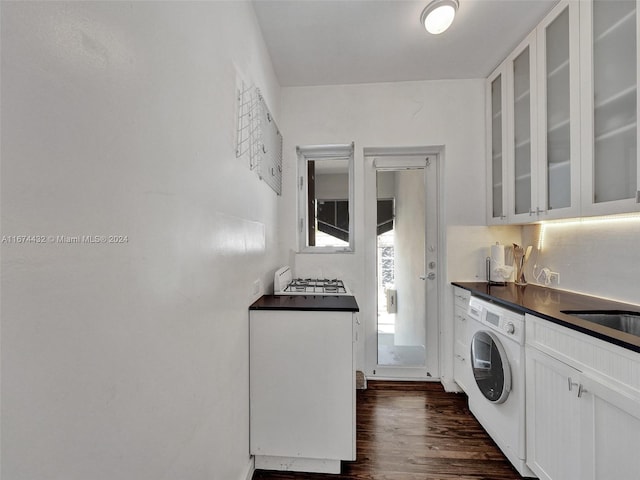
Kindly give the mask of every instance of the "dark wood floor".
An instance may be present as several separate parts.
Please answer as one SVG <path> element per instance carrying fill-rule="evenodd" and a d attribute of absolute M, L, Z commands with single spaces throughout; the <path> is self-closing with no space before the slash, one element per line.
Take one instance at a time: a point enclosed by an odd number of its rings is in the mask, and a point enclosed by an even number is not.
<path fill-rule="evenodd" d="M 445 393 L 440 383 L 391 382 L 369 381 L 367 390 L 359 390 L 357 401 L 357 460 L 353 462 L 342 462 L 342 475 L 332 475 L 288 472 L 273 472 L 258 470 L 253 475 L 253 480 L 437 480 L 514 480 L 522 478 L 503 455 L 495 444 L 468 410 L 465 395 Z"/>

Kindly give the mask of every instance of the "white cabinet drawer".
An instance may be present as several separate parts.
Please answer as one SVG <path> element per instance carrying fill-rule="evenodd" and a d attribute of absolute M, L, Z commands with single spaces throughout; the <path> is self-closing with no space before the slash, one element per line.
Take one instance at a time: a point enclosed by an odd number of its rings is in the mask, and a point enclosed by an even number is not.
<path fill-rule="evenodd" d="M 603 378 L 610 382 L 615 382 L 632 389 L 640 396 L 640 353 L 635 352 L 534 316 L 526 314 L 526 344 L 550 355 L 555 358 L 582 371 L 589 373 L 597 378 Z"/>
<path fill-rule="evenodd" d="M 454 303 L 456 307 L 459 307 L 466 311 L 469 303 L 470 297 L 470 292 L 467 290 L 458 287 L 454 287 Z"/>

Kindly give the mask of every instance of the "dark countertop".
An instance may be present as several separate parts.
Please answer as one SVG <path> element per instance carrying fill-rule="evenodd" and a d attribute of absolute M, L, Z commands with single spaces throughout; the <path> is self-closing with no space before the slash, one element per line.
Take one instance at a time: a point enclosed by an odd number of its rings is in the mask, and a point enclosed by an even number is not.
<path fill-rule="evenodd" d="M 640 352 L 640 337 L 626 333 L 566 314 L 562 313 L 563 310 L 612 310 L 636 312 L 640 313 L 640 306 L 609 300 L 587 295 L 580 294 L 533 285 L 518 286 L 512 283 L 502 286 L 489 285 L 485 282 L 452 282 L 453 285 L 470 291 L 472 295 L 518 311 L 531 314 L 637 352 Z"/>
<path fill-rule="evenodd" d="M 355 297 L 347 295 L 337 296 L 305 295 L 264 295 L 249 307 L 250 310 L 286 310 L 309 311 L 339 311 L 358 312 L 359 310 Z"/>

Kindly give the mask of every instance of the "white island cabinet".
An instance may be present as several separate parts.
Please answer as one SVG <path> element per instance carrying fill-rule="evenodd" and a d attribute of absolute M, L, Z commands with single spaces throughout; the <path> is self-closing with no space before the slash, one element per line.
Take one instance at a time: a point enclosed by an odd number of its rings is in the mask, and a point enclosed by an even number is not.
<path fill-rule="evenodd" d="M 256 469 L 283 470 L 311 472 L 340 473 L 341 460 L 355 460 L 355 379 L 354 356 L 354 317 L 358 307 L 350 296 L 355 308 L 340 310 L 250 309 L 250 453 L 255 456 Z"/>
<path fill-rule="evenodd" d="M 640 457 L 637 453 L 640 442 L 640 354 L 533 316 L 526 315 L 526 404 L 527 464 L 541 479 L 548 480 L 638 480 L 640 469 Z"/>

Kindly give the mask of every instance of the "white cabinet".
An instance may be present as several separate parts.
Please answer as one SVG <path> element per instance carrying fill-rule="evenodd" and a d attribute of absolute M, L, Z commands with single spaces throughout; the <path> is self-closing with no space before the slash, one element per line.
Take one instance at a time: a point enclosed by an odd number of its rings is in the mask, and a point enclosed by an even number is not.
<path fill-rule="evenodd" d="M 581 480 L 579 447 L 581 428 L 580 417 L 577 407 L 578 397 L 568 390 L 568 382 L 576 382 L 579 372 L 563 363 L 532 348 L 526 348 L 526 399 L 527 465 L 543 480 Z"/>
<path fill-rule="evenodd" d="M 487 220 L 488 224 L 503 224 L 507 222 L 507 209 L 508 205 L 507 188 L 507 159 L 506 155 L 507 121 L 505 108 L 507 104 L 506 97 L 504 66 L 500 66 L 488 79 L 486 96 L 487 100 L 487 175 L 488 195 L 487 199 L 488 211 Z"/>
<path fill-rule="evenodd" d="M 536 77 L 537 67 L 537 55 L 536 34 L 534 31 L 514 52 L 507 60 L 506 67 L 509 80 L 507 86 L 507 96 L 509 108 L 509 121 L 507 150 L 512 155 L 507 168 L 508 172 L 509 208 L 508 215 L 510 223 L 525 223 L 535 220 L 537 204 L 539 166 L 538 168 L 537 105 L 538 98 Z"/>
<path fill-rule="evenodd" d="M 537 85 L 536 78 L 537 64 L 535 31 L 514 50 L 514 51 L 490 76 L 487 83 L 487 94 L 488 150 L 487 181 L 489 186 L 487 202 L 489 206 L 488 224 L 524 223 L 536 220 L 534 207 L 537 203 L 538 166 L 537 161 Z"/>
<path fill-rule="evenodd" d="M 612 479 L 623 480 L 637 479 L 640 474 L 640 457 L 637 453 L 637 448 L 640 443 L 640 401 L 632 390 L 618 385 L 609 385 L 585 373 L 579 379 L 582 390 L 580 410 L 582 430 L 582 440 L 581 451 L 586 462 L 586 468 L 581 479 L 586 480 Z"/>
<path fill-rule="evenodd" d="M 640 458 L 636 452 L 640 439 L 640 354 L 622 348 L 535 317 L 526 315 L 526 370 L 527 396 L 526 400 L 527 464 L 542 480 L 601 480 L 605 479 L 637 480 L 640 469 Z"/>
<path fill-rule="evenodd" d="M 637 142 L 640 132 L 637 121 L 639 109 L 638 86 L 639 69 L 638 54 L 640 49 L 638 2 L 633 0 L 610 2 L 612 1 L 595 0 L 581 4 L 580 10 L 581 24 L 580 46 L 581 50 L 582 148 L 583 165 L 582 170 L 582 211 L 584 215 L 600 215 L 625 212 L 640 211 L 640 159 L 638 155 Z"/>
<path fill-rule="evenodd" d="M 537 220 L 541 220 L 577 216 L 580 211 L 580 108 L 579 49 L 579 1 L 565 1 L 560 2 L 537 27 L 538 57 L 538 104 L 539 108 L 538 121 L 539 140 L 537 202 L 534 209 L 537 214 Z"/>
<path fill-rule="evenodd" d="M 354 357 L 354 321 L 352 312 L 333 311 L 250 310 L 250 453 L 255 455 L 256 468 L 333 473 L 340 473 L 340 460 L 355 460 L 355 380 Z"/>
<path fill-rule="evenodd" d="M 469 357 L 470 353 L 470 343 L 468 329 L 468 321 L 467 311 L 471 292 L 454 286 L 454 363 L 453 361 L 454 380 L 463 391 L 467 393 L 470 384 L 473 380 Z"/>
<path fill-rule="evenodd" d="M 498 224 L 534 221 L 531 217 L 531 207 L 537 201 L 531 199 L 537 195 L 537 190 L 531 187 L 537 183 L 537 166 L 533 162 L 536 157 L 537 146 L 536 135 L 537 123 L 536 86 L 535 73 L 537 69 L 536 58 L 535 31 L 490 75 L 487 84 L 487 94 L 488 150 L 487 181 L 489 186 L 487 200 L 489 207 L 487 219 L 489 224 Z"/>
<path fill-rule="evenodd" d="M 488 167 L 488 224 L 526 223 L 578 215 L 580 210 L 580 126 L 579 31 L 578 1 L 564 1 L 559 3 L 538 26 L 490 76 L 487 83 Z"/>
<path fill-rule="evenodd" d="M 640 77 L 640 0 L 562 0 L 487 80 L 488 169 L 488 224 L 525 223 L 562 218 L 634 212 L 640 211 L 640 156 L 637 146 L 640 135 L 638 81 Z"/>

